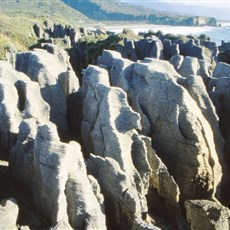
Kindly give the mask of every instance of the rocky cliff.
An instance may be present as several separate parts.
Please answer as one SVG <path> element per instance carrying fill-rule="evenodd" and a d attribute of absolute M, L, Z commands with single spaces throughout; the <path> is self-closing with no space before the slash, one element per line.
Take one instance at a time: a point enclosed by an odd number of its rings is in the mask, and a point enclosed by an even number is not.
<path fill-rule="evenodd" d="M 230 202 L 228 196 L 230 189 L 229 157 L 230 135 L 229 115 L 230 107 L 230 87 L 229 82 L 230 68 L 228 64 L 218 63 L 213 71 L 210 67 L 214 53 L 207 57 L 204 48 L 192 41 L 176 44 L 169 40 L 152 36 L 133 41 L 126 39 L 123 45 L 117 51 L 105 50 L 95 60 L 94 65 L 89 65 L 82 71 L 82 77 L 75 74 L 70 63 L 68 53 L 52 44 L 42 44 L 41 49 L 18 53 L 14 67 L 3 60 L 0 64 L 0 156 L 0 183 L 5 191 L 0 193 L 1 205 L 0 223 L 2 228 L 17 227 L 67 229 L 134 229 L 138 230 L 171 229 L 228 229 L 230 216 L 229 212 Z M 12 216 L 10 222 L 8 216 Z"/>

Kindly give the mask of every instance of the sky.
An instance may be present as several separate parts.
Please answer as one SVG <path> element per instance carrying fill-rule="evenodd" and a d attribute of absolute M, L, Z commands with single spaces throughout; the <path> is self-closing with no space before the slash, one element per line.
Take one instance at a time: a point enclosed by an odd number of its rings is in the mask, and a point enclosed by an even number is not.
<path fill-rule="evenodd" d="M 220 20 L 229 20 L 230 22 L 230 0 L 176 0 L 143 0 L 145 1 L 137 0 L 124 0 L 124 2 L 127 2 L 140 5 L 143 5 L 147 7 L 159 10 L 166 11 L 182 13 L 194 15 L 199 16 L 209 16 L 214 17 Z"/>

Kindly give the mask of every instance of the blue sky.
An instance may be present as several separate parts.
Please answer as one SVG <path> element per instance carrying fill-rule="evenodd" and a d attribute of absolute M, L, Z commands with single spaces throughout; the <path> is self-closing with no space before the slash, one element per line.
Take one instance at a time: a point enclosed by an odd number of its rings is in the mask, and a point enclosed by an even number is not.
<path fill-rule="evenodd" d="M 123 2 L 135 3 L 133 4 L 143 5 L 147 7 L 152 7 L 150 8 L 166 11 L 175 12 L 189 14 L 193 15 L 197 15 L 212 16 L 218 18 L 216 19 L 225 20 L 230 20 L 230 0 L 219 0 L 221 1 L 213 0 L 147 0 L 143 1 L 133 0 L 129 0 L 125 1 Z"/>

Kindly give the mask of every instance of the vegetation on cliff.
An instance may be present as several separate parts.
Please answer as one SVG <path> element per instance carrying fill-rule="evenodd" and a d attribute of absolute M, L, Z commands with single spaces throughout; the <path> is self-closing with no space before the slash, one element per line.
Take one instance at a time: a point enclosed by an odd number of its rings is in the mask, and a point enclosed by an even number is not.
<path fill-rule="evenodd" d="M 89 18 L 93 20 L 103 21 L 108 23 L 108 21 L 114 22 L 115 21 L 124 21 L 128 22 L 135 21 L 158 24 L 177 25 L 200 26 L 206 25 L 215 26 L 218 24 L 215 18 L 186 16 L 165 12 L 158 11 L 139 6 L 137 6 L 118 1 L 107 0 L 107 1 L 86 0 L 82 1 L 82 0 L 78 1 L 64 0 L 62 1 L 85 15 Z"/>

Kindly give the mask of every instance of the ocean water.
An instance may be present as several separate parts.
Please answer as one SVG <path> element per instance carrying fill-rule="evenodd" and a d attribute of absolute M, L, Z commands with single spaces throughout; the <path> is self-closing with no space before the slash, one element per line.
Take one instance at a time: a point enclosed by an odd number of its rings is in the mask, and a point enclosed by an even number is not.
<path fill-rule="evenodd" d="M 219 46 L 220 45 L 222 40 L 230 42 L 230 23 L 223 24 L 221 27 L 206 27 L 208 26 L 200 27 L 179 26 L 155 25 L 147 25 L 142 26 L 140 25 L 136 26 L 112 27 L 105 27 L 106 30 L 117 33 L 122 32 L 123 28 L 128 28 L 132 30 L 136 33 L 141 32 L 147 32 L 151 29 L 155 32 L 159 31 L 159 30 L 166 34 L 167 33 L 171 33 L 177 35 L 181 34 L 184 35 L 196 35 L 205 34 L 210 37 L 212 41 L 216 42 Z"/>

